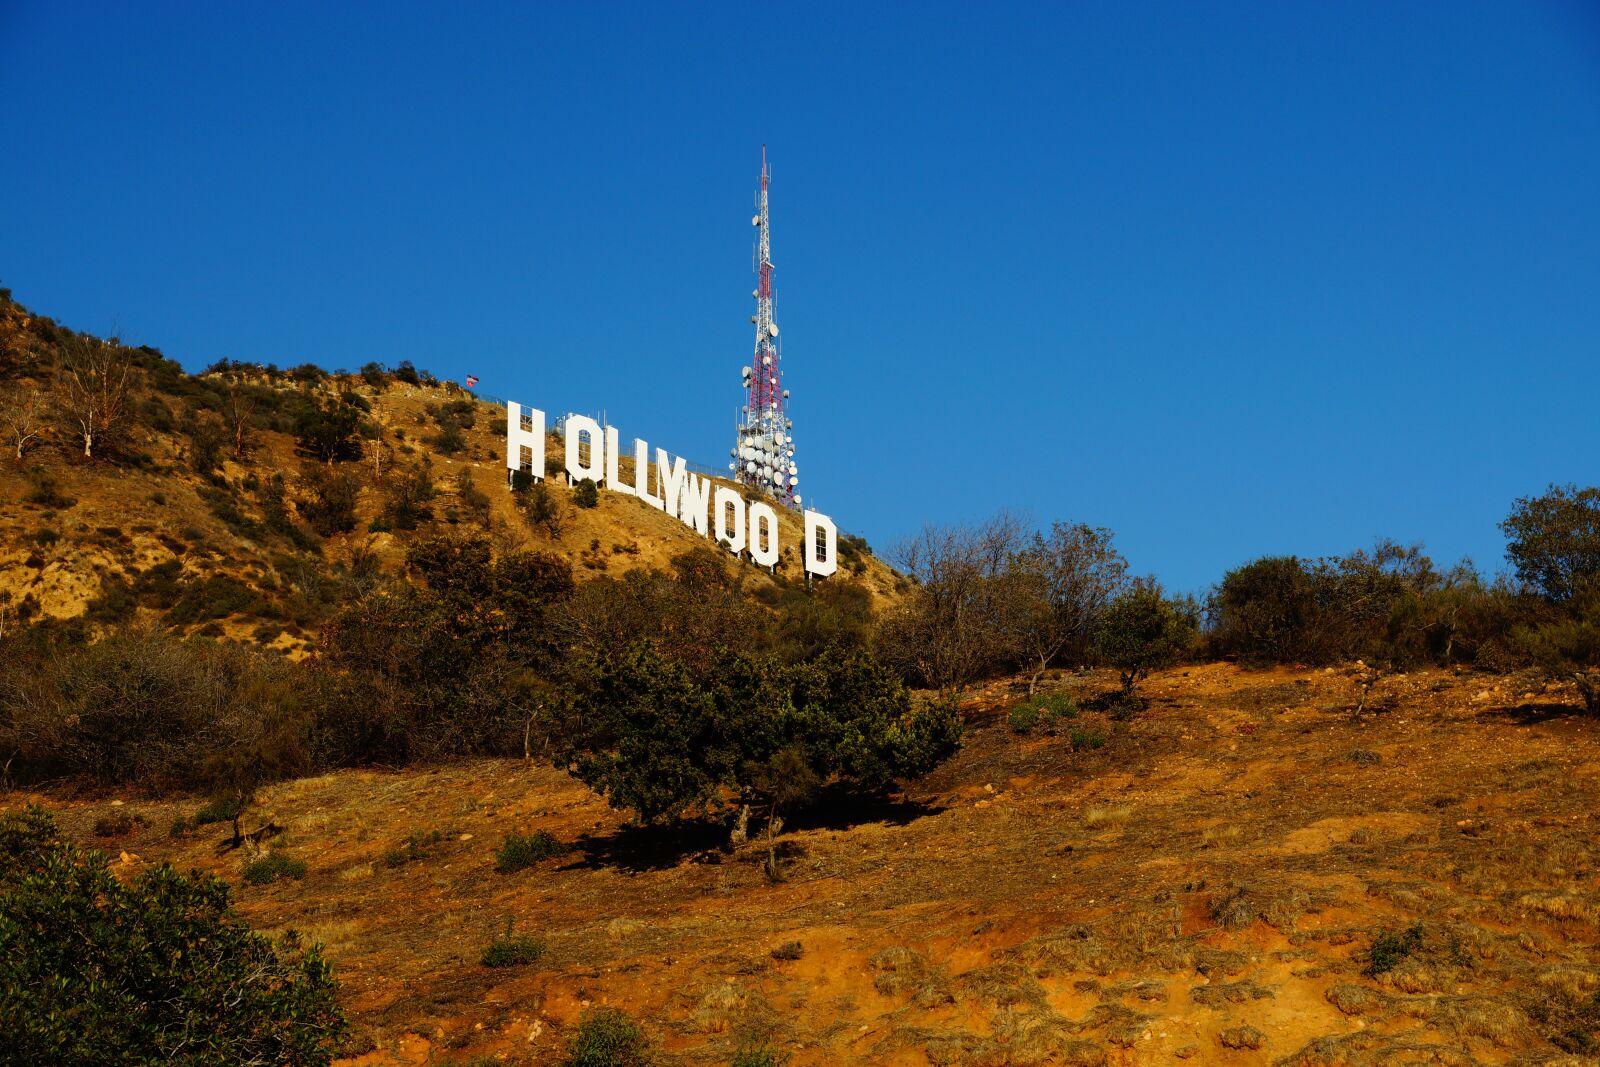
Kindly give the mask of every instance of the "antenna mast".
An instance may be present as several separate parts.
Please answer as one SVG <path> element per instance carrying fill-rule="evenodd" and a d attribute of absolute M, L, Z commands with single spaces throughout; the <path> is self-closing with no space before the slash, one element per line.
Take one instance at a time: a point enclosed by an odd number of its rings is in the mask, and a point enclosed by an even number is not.
<path fill-rule="evenodd" d="M 792 423 L 785 412 L 789 391 L 783 388 L 780 363 L 781 349 L 778 327 L 774 319 L 768 207 L 769 169 L 763 144 L 760 184 L 752 225 L 757 228 L 756 259 L 757 288 L 751 292 L 757 307 L 750 319 L 757 329 L 752 363 L 743 368 L 743 383 L 748 394 L 737 430 L 737 442 L 731 453 L 730 469 L 741 483 L 771 496 L 784 505 L 795 509 L 801 505 Z"/>

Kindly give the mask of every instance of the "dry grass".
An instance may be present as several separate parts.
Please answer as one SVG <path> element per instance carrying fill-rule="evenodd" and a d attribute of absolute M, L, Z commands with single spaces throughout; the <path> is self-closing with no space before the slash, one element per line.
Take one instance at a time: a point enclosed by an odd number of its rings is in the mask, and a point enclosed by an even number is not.
<path fill-rule="evenodd" d="M 1459 1036 L 1487 1039 L 1497 1046 L 1509 1047 L 1528 1029 L 1526 1017 L 1515 1007 L 1502 1001 L 1481 996 L 1467 996 L 1441 1000 L 1429 1019 L 1431 1023 Z"/>
<path fill-rule="evenodd" d="M 1271 998 L 1275 995 L 1272 990 L 1259 985 L 1253 981 L 1246 980 L 1237 982 L 1203 985 L 1190 988 L 1190 998 L 1195 1004 L 1214 1009 L 1223 1009 L 1230 1005 L 1242 1004 L 1254 1000 Z"/>
<path fill-rule="evenodd" d="M 715 986 L 702 997 L 692 1016 L 694 1024 L 705 1033 L 723 1033 L 732 1030 L 744 1013 L 749 999 L 745 991 L 729 983 Z"/>
<path fill-rule="evenodd" d="M 1245 835 L 1244 829 L 1236 824 L 1229 823 L 1205 828 L 1201 835 L 1201 847 L 1206 848 L 1214 848 L 1235 845 L 1242 841 Z"/>
<path fill-rule="evenodd" d="M 1390 999 L 1378 991 L 1363 986 L 1346 983 L 1340 983 L 1329 988 L 1325 995 L 1327 1001 L 1347 1016 L 1365 1016 L 1387 1014 Z"/>
<path fill-rule="evenodd" d="M 1088 808 L 1084 815 L 1083 824 L 1089 828 L 1115 827 L 1127 822 L 1135 810 L 1133 805 L 1127 804 L 1099 805 Z"/>
<path fill-rule="evenodd" d="M 1266 1035 L 1252 1026 L 1245 1025 L 1225 1029 L 1219 1033 L 1219 1041 L 1224 1048 L 1233 1049 L 1255 1050 L 1261 1048 L 1266 1042 Z"/>

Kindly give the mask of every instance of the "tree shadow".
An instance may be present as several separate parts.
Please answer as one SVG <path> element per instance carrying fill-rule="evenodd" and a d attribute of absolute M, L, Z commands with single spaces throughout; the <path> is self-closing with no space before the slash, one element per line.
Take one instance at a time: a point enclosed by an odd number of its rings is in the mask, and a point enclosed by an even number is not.
<path fill-rule="evenodd" d="M 1582 705 L 1552 701 L 1525 702 L 1507 710 L 1503 713 L 1517 725 L 1536 725 L 1554 720 L 1570 718 L 1580 719 L 1590 717 Z"/>
<path fill-rule="evenodd" d="M 626 825 L 609 834 L 581 835 L 572 846 L 577 856 L 560 870 L 613 868 L 637 873 L 673 868 L 685 861 L 719 864 L 733 859 L 728 851 L 729 827 L 724 821 L 704 818 L 663 825 Z M 889 790 L 872 790 L 839 781 L 823 788 L 809 806 L 784 814 L 784 829 L 779 838 L 781 850 L 793 849 L 789 833 L 799 830 L 842 830 L 873 823 L 901 826 L 944 810 L 941 805 L 908 798 Z M 765 812 L 752 808 L 748 839 L 754 843 L 764 832 Z"/>
<path fill-rule="evenodd" d="M 904 826 L 926 816 L 937 814 L 945 809 L 940 804 L 912 799 L 892 790 L 866 788 L 847 782 L 835 782 L 823 788 L 812 804 L 785 816 L 785 830 L 842 830 L 861 825 L 880 823 L 896 826 Z"/>
<path fill-rule="evenodd" d="M 612 868 L 635 872 L 669 869 L 692 857 L 705 857 L 719 850 L 728 840 L 728 828 L 719 822 L 703 818 L 661 825 L 625 825 L 608 834 L 579 836 L 572 848 L 580 856 L 558 869 L 565 870 Z"/>

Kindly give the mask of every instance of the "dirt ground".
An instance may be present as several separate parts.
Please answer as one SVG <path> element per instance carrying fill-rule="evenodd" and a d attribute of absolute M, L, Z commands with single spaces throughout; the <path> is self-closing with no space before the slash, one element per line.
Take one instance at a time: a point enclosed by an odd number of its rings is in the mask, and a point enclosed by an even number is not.
<path fill-rule="evenodd" d="M 795 1064 L 1397 1064 L 1596 1063 L 1592 1033 L 1600 1024 L 1600 842 L 1594 822 L 1600 723 L 1577 715 L 1573 698 L 1482 675 L 1429 671 L 1380 681 L 1363 716 L 1353 670 L 1255 672 L 1218 664 L 1163 672 L 1145 683 L 1151 706 L 1127 722 L 1089 711 L 1024 736 L 1005 725 L 1013 691 L 998 685 L 977 701 L 963 751 L 931 777 L 888 799 L 837 796 L 785 829 L 783 881 L 768 882 L 757 842 L 727 853 L 721 829 L 640 832 L 565 774 L 515 761 L 480 761 L 406 773 L 344 772 L 273 787 L 255 818 L 288 828 L 275 844 L 310 867 L 302 880 L 242 885 L 243 856 L 215 854 L 220 825 L 175 839 L 167 827 L 199 802 L 44 796 L 68 830 L 111 852 L 122 871 L 165 861 L 216 872 L 236 885 L 240 911 L 264 929 L 300 929 L 327 946 L 354 1029 L 341 1064 L 554 1063 L 585 1005 L 619 1005 L 640 1021 L 671 1063 L 725 1064 L 741 1034 L 766 1034 Z M 494 851 L 507 833 L 550 832 L 572 849 L 515 874 L 496 873 Z M 545 955 L 529 965 L 490 969 L 479 956 L 508 923 L 545 941 Z M 96 819 L 137 811 L 149 824 L 122 838 L 94 838 Z M 441 840 L 407 863 L 385 858 L 411 835 L 438 832 Z M 1048 684 L 1087 697 L 1111 684 L 1104 676 L 1065 676 Z M 12 793 L 6 808 L 40 798 Z"/>

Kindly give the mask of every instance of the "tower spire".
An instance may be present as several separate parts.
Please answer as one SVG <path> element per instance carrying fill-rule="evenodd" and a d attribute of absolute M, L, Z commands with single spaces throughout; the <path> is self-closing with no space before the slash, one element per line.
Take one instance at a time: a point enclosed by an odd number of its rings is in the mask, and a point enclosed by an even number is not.
<path fill-rule="evenodd" d="M 752 363 L 743 368 L 743 381 L 747 394 L 729 467 L 741 483 L 770 495 L 786 506 L 799 507 L 801 500 L 791 421 L 786 414 L 788 391 L 782 386 L 779 329 L 774 318 L 768 199 L 770 173 L 763 144 L 760 186 L 752 223 L 757 229 L 755 254 L 757 286 L 752 295 L 757 305 L 750 321 L 757 327 Z"/>

